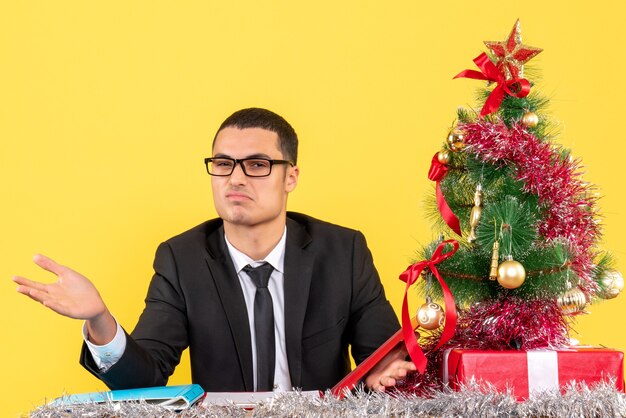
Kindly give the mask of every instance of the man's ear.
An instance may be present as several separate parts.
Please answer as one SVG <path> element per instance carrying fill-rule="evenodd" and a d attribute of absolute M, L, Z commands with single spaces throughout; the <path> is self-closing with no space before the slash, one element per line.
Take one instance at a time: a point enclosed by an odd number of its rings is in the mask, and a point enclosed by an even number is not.
<path fill-rule="evenodd" d="M 297 185 L 298 181 L 299 174 L 299 170 L 298 166 L 290 166 L 287 170 L 285 182 L 285 191 L 288 193 L 294 190 Z"/>

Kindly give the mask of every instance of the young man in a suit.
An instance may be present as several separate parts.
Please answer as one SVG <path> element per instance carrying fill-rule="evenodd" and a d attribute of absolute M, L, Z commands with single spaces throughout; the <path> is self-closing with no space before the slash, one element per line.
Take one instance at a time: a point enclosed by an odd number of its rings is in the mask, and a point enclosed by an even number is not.
<path fill-rule="evenodd" d="M 157 250 L 154 265 L 155 272 L 148 291 L 145 308 L 133 333 L 127 334 L 110 313 L 95 287 L 84 276 L 43 256 L 35 256 L 35 263 L 60 277 L 56 283 L 43 284 L 20 277 L 14 278 L 20 292 L 65 316 L 85 320 L 81 364 L 113 389 L 164 385 L 178 363 L 183 349 L 190 348 L 192 380 L 208 391 L 230 391 L 289 390 L 295 387 L 306 390 L 330 388 L 350 371 L 349 350 L 357 363 L 361 362 L 399 328 L 397 319 L 386 298 L 363 235 L 359 232 L 320 221 L 302 214 L 287 212 L 287 199 L 298 183 L 297 151 L 298 141 L 295 131 L 282 117 L 266 109 L 250 108 L 236 112 L 224 121 L 214 138 L 211 157 L 205 159 L 207 171 L 211 176 L 214 204 L 219 216 L 162 243 Z M 416 366 L 404 360 L 405 353 L 396 351 L 366 377 L 365 382 L 370 389 L 383 390 Z"/>

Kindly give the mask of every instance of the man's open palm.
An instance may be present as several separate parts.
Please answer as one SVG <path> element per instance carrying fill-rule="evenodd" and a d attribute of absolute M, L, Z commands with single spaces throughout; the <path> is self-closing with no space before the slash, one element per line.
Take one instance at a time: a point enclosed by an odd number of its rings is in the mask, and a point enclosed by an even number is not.
<path fill-rule="evenodd" d="M 106 311 L 105 305 L 99 293 L 93 284 L 85 277 L 79 273 L 67 267 L 61 265 L 49 258 L 42 255 L 35 255 L 34 262 L 40 267 L 54 274 L 59 278 L 56 282 L 47 284 L 34 281 L 16 275 L 13 279 L 18 285 L 17 291 L 44 305 L 57 313 L 71 318 L 88 320 L 96 317 Z"/>

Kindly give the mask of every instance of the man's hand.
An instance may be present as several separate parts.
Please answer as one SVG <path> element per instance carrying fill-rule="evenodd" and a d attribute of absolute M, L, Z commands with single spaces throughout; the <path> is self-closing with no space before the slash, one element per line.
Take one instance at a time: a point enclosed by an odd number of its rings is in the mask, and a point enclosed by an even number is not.
<path fill-rule="evenodd" d="M 102 345 L 110 341 L 115 335 L 117 328 L 116 322 L 106 307 L 99 293 L 95 287 L 87 278 L 75 271 L 59 264 L 49 258 L 42 255 L 35 255 L 34 262 L 40 267 L 54 274 L 59 278 L 56 282 L 48 284 L 41 283 L 18 276 L 13 276 L 13 281 L 18 284 L 17 291 L 44 305 L 57 313 L 71 318 L 87 320 L 87 326 L 90 340 L 96 344 Z"/>
<path fill-rule="evenodd" d="M 416 367 L 413 362 L 404 360 L 408 354 L 404 345 L 399 343 L 399 346 L 390 351 L 384 359 L 375 366 L 365 378 L 366 387 L 371 390 L 384 392 L 387 387 L 392 387 L 396 385 L 397 380 L 405 377 L 409 371 L 415 371 Z"/>

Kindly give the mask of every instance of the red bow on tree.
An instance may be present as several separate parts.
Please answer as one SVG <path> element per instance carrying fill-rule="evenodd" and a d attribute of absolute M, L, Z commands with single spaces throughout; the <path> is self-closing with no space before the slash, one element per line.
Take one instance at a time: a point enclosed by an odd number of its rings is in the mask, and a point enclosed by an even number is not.
<path fill-rule="evenodd" d="M 439 162 L 438 157 L 438 153 L 436 153 L 432 159 L 430 168 L 428 174 L 429 179 L 436 182 L 436 195 L 437 205 L 442 217 L 446 223 L 456 234 L 460 236 L 462 235 L 458 218 L 450 208 L 447 203 L 441 190 L 440 183 L 446 175 L 448 170 L 447 166 Z"/>
<path fill-rule="evenodd" d="M 506 94 L 520 98 L 526 97 L 530 91 L 530 83 L 525 78 L 515 78 L 507 80 L 505 76 L 488 57 L 486 53 L 483 53 L 473 60 L 481 71 L 469 70 L 465 70 L 456 75 L 454 79 L 461 77 L 488 81 L 497 83 L 496 87 L 492 91 L 481 110 L 480 116 L 484 116 L 497 111 Z"/>
<path fill-rule="evenodd" d="M 402 330 L 404 341 L 411 359 L 420 373 L 424 373 L 427 364 L 427 360 L 414 333 L 415 329 L 411 323 L 411 319 L 408 310 L 408 291 L 411 285 L 417 281 L 424 268 L 428 267 L 430 271 L 437 279 L 441 286 L 444 295 L 445 309 L 445 323 L 443 332 L 435 350 L 440 347 L 453 337 L 455 332 L 457 315 L 453 296 L 449 288 L 437 270 L 436 265 L 450 257 L 458 250 L 459 246 L 458 242 L 454 240 L 446 240 L 439 244 L 432 256 L 430 260 L 425 260 L 410 266 L 400 276 L 400 280 L 406 282 L 405 292 L 402 310 Z M 442 253 L 446 244 L 451 244 L 454 248 L 446 253 Z"/>

